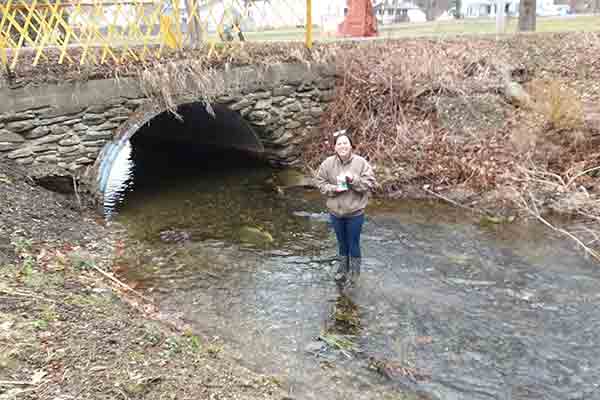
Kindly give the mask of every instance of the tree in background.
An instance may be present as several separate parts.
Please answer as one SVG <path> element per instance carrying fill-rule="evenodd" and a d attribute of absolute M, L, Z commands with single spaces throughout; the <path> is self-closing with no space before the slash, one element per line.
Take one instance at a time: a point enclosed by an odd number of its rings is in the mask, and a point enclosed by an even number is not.
<path fill-rule="evenodd" d="M 442 13 L 452 7 L 453 0 L 416 0 L 414 3 L 426 13 L 426 17 L 428 21 L 434 20 L 439 17 Z M 461 0 L 458 0 L 460 4 Z"/>
<path fill-rule="evenodd" d="M 462 4 L 462 0 L 451 0 L 449 4 L 449 7 L 454 10 L 453 14 L 451 14 L 455 17 L 453 18 L 460 19 L 463 17 L 461 12 Z"/>
<path fill-rule="evenodd" d="M 519 7 L 519 18 L 518 31 L 536 31 L 536 0 L 521 0 Z"/>

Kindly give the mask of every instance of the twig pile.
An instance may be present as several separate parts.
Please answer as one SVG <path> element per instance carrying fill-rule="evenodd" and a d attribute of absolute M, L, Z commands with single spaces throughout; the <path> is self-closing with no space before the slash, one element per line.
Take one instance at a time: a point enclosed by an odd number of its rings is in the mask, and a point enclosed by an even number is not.
<path fill-rule="evenodd" d="M 408 192 L 445 193 L 444 197 L 456 202 L 465 192 L 470 206 L 520 211 L 540 219 L 549 211 L 579 217 L 587 221 L 578 232 L 561 231 L 587 249 L 588 254 L 597 255 L 600 235 L 600 205 L 598 201 L 600 190 L 600 126 L 592 127 L 586 120 L 588 109 L 600 115 L 600 36 L 596 34 L 519 36 L 499 41 L 473 38 L 447 41 L 415 40 L 340 46 L 336 52 L 339 74 L 337 94 L 324 117 L 322 131 L 308 138 L 303 156 L 308 169 L 315 170 L 323 159 L 323 155 L 333 153 L 331 132 L 341 129 L 350 129 L 358 152 L 374 164 L 382 193 Z M 481 129 L 466 130 L 462 124 L 471 126 L 488 116 L 498 122 Z M 515 88 L 532 100 L 530 104 L 518 103 L 506 87 Z M 461 118 L 449 118 L 445 104 L 458 104 L 450 112 L 462 114 Z M 482 104 L 490 111 L 475 113 L 473 109 Z"/>
<path fill-rule="evenodd" d="M 490 90 L 497 90 L 501 85 L 501 80 L 492 64 L 481 63 L 461 46 L 457 49 L 442 43 L 429 42 L 408 44 L 392 42 L 383 45 L 377 44 L 367 47 L 357 46 L 337 54 L 341 76 L 336 97 L 324 121 L 324 133 L 343 128 L 350 128 L 357 146 L 356 151 L 375 163 L 382 192 L 392 192 L 406 184 L 429 184 L 435 186 L 455 185 L 469 180 L 473 187 L 485 189 L 494 184 L 496 178 L 490 171 L 488 163 L 495 159 L 489 155 L 505 137 L 505 131 L 479 137 L 477 141 L 464 148 L 463 141 L 457 141 L 454 133 L 443 127 L 438 118 L 437 104 L 440 98 L 461 98 Z M 331 141 L 313 139 L 307 146 L 306 158 L 310 168 L 316 168 L 323 154 L 331 151 Z"/>

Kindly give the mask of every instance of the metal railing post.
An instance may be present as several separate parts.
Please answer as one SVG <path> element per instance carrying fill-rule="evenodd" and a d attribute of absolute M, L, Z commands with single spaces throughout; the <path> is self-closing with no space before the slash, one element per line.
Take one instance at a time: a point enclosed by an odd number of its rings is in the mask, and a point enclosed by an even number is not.
<path fill-rule="evenodd" d="M 311 49 L 313 45 L 313 37 L 312 10 L 312 0 L 306 0 L 306 5 L 307 9 L 306 16 L 306 48 Z"/>

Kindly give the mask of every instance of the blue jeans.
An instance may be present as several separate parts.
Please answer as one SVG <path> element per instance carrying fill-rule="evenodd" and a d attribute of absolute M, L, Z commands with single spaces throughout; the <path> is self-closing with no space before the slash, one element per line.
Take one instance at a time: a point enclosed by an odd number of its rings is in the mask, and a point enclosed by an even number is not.
<path fill-rule="evenodd" d="M 352 217 L 338 217 L 330 213 L 330 221 L 336 234 L 340 256 L 361 257 L 360 240 L 360 236 L 364 220 L 364 214 Z"/>

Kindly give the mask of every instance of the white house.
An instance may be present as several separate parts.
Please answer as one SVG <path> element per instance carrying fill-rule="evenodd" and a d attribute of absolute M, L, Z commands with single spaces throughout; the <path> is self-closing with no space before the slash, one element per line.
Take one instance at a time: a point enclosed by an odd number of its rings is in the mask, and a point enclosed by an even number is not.
<path fill-rule="evenodd" d="M 466 18 L 495 17 L 497 13 L 497 0 L 463 0 L 461 10 L 462 15 Z M 554 0 L 536 0 L 536 14 L 539 16 L 561 15 L 562 10 L 561 7 L 554 4 Z M 519 15 L 519 10 L 520 0 L 505 0 L 505 14 L 515 16 Z"/>
<path fill-rule="evenodd" d="M 374 10 L 378 23 L 384 25 L 405 22 L 426 22 L 426 15 L 424 11 L 420 9 L 417 5 L 411 2 L 398 0 L 381 0 L 374 5 Z"/>
<path fill-rule="evenodd" d="M 418 8 L 411 8 L 407 9 L 407 13 L 408 21 L 411 22 L 426 22 L 427 20 L 426 13 L 421 9 L 417 7 Z"/>
<path fill-rule="evenodd" d="M 461 14 L 466 18 L 495 17 L 497 13 L 497 0 L 463 0 L 461 10 Z M 505 15 L 517 15 L 519 8 L 519 0 L 505 0 Z"/>

